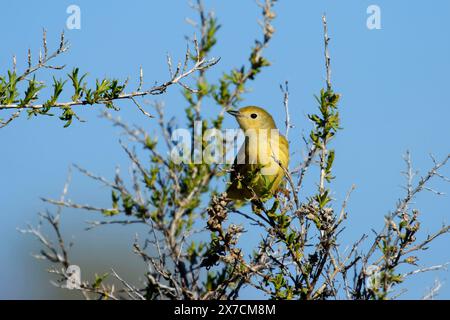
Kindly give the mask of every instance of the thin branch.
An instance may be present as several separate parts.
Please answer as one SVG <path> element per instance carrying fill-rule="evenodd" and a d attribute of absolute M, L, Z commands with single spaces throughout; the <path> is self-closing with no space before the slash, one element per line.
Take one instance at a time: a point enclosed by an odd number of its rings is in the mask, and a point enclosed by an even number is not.
<path fill-rule="evenodd" d="M 196 62 L 194 66 L 186 72 L 176 75 L 168 81 L 160 85 L 154 86 L 147 90 L 143 91 L 136 91 L 129 93 L 123 93 L 114 98 L 102 99 L 96 101 L 96 104 L 106 104 L 113 101 L 131 99 L 137 97 L 141 97 L 149 95 L 159 95 L 166 92 L 167 88 L 175 84 L 179 84 L 182 79 L 197 71 L 206 69 L 218 63 L 220 59 L 215 59 L 207 60 L 203 59 Z M 21 109 L 28 109 L 37 110 L 45 108 L 44 104 L 28 104 L 22 106 L 18 104 L 8 104 L 6 105 L 0 105 L 0 110 Z M 56 102 L 50 107 L 64 108 L 68 107 L 90 105 L 90 103 L 86 100 L 75 100 L 77 101 L 61 102 Z"/>
<path fill-rule="evenodd" d="M 329 52 L 329 47 L 328 49 L 330 39 L 328 35 L 328 30 L 326 17 L 325 13 L 322 17 L 323 26 L 324 38 L 324 54 L 325 58 L 326 74 L 326 79 L 327 89 L 331 91 L 331 68 L 330 64 L 331 60 Z"/>
<path fill-rule="evenodd" d="M 288 81 L 285 81 L 284 86 L 280 84 L 280 89 L 283 94 L 283 103 L 285 110 L 286 119 L 285 120 L 285 124 L 286 130 L 285 135 L 286 139 L 288 139 L 289 131 L 289 129 L 293 127 L 290 121 L 289 104 L 289 96 Z"/>

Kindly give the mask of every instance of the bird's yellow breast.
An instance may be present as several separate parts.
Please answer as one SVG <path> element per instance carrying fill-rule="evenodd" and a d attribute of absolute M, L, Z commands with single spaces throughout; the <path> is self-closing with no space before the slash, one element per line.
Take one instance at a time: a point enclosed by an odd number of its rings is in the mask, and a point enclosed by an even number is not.
<path fill-rule="evenodd" d="M 255 106 L 248 106 L 237 110 L 228 110 L 228 113 L 235 117 L 241 128 L 245 132 L 246 140 L 240 150 L 233 166 L 230 178 L 230 185 L 227 190 L 228 198 L 238 200 L 254 199 L 255 198 L 266 199 L 274 195 L 282 182 L 284 175 L 284 168 L 288 168 L 289 157 L 288 142 L 283 136 L 279 134 L 273 117 L 265 109 Z"/>
<path fill-rule="evenodd" d="M 245 143 L 241 148 L 243 152 L 245 152 L 249 164 L 257 164 L 263 166 L 262 173 L 264 175 L 272 175 L 276 174 L 280 168 L 279 163 L 281 162 L 287 168 L 288 149 L 288 145 L 286 140 L 283 136 L 279 134 L 277 129 L 265 130 L 257 129 L 259 130 L 250 130 L 246 134 L 247 138 Z"/>
<path fill-rule="evenodd" d="M 289 153 L 287 140 L 283 136 L 278 134 L 278 130 L 258 130 L 247 130 L 246 135 L 246 140 L 239 152 L 234 169 L 237 172 L 232 177 L 231 185 L 227 191 L 229 198 L 241 200 L 257 197 L 265 197 L 273 195 L 282 181 L 284 174 L 282 166 L 287 169 L 289 160 Z M 235 180 L 240 178 L 240 182 Z"/>

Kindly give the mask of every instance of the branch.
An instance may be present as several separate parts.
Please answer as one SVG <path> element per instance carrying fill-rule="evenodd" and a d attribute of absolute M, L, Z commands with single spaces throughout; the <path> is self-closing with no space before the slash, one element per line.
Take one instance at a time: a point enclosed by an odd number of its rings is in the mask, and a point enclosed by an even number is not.
<path fill-rule="evenodd" d="M 46 34 L 44 29 L 43 41 L 44 55 L 40 54 L 36 65 L 32 65 L 31 49 L 28 53 L 28 68 L 20 75 L 16 75 L 16 60 L 13 58 L 13 71 L 8 71 L 8 77 L 0 77 L 0 111 L 16 111 L 6 120 L 0 118 L 0 128 L 4 127 L 20 116 L 22 110 L 27 110 L 29 115 L 51 115 L 47 113 L 52 109 L 58 108 L 62 110 L 61 120 L 67 121 L 65 127 L 70 125 L 73 117 L 79 118 L 72 108 L 77 106 L 96 105 L 102 105 L 117 110 L 113 103 L 122 100 L 131 100 L 144 115 L 153 118 L 139 103 L 136 98 L 151 95 L 159 95 L 165 93 L 169 86 L 178 84 L 190 92 L 198 92 L 181 82 L 195 72 L 203 73 L 207 69 L 215 65 L 220 59 L 207 59 L 202 56 L 198 46 L 194 40 L 196 53 L 192 54 L 187 47 L 184 63 L 179 62 L 175 70 L 173 70 L 170 56 L 166 57 L 169 69 L 170 79 L 162 84 L 153 86 L 146 90 L 142 90 L 143 82 L 143 71 L 140 67 L 138 90 L 130 92 L 124 92 L 128 80 L 122 84 L 115 80 L 105 79 L 97 80 L 95 88 L 88 89 L 83 81 L 86 75 L 78 79 L 78 68 L 74 69 L 65 81 L 53 78 L 53 94 L 45 101 L 37 103 L 39 93 L 45 87 L 45 83 L 36 80 L 34 74 L 32 79 L 27 78 L 42 68 L 60 70 L 65 66 L 51 66 L 48 62 L 69 49 L 62 33 L 60 45 L 57 50 L 51 54 L 48 54 Z M 71 101 L 59 101 L 59 97 L 63 91 L 64 85 L 70 78 L 74 91 Z M 24 80 L 28 81 L 28 86 L 22 98 L 17 85 Z M 193 57 L 194 65 L 189 67 L 189 56 Z"/>
<path fill-rule="evenodd" d="M 219 62 L 220 59 L 213 59 L 209 60 L 201 59 L 190 69 L 183 73 L 179 73 L 179 69 L 171 79 L 160 85 L 154 86 L 147 90 L 143 91 L 137 91 L 121 94 L 114 98 L 102 99 L 98 100 L 95 104 L 106 104 L 118 100 L 132 99 L 136 97 L 141 97 L 149 95 L 159 95 L 165 93 L 168 87 L 175 84 L 180 84 L 180 81 L 196 71 L 207 69 Z M 28 104 L 24 105 L 16 104 L 0 104 L 0 110 L 17 109 L 28 109 L 37 110 L 45 108 L 44 104 Z M 51 108 L 59 108 L 88 105 L 93 104 L 86 100 L 75 100 L 77 101 L 59 102 L 52 104 Z"/>

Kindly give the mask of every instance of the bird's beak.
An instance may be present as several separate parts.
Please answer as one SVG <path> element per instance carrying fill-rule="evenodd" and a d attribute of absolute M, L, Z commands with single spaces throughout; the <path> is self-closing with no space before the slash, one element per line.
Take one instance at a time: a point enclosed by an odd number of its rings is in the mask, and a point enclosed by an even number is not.
<path fill-rule="evenodd" d="M 236 110 L 229 110 L 226 112 L 235 117 L 236 117 L 240 116 L 240 112 Z"/>

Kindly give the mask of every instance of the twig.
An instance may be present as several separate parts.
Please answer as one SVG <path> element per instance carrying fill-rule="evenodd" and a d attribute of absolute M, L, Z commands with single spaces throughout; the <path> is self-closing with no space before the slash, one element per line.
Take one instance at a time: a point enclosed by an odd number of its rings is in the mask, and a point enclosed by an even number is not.
<path fill-rule="evenodd" d="M 290 128 L 292 128 L 292 124 L 290 122 L 289 103 L 289 96 L 288 81 L 285 81 L 284 86 L 284 88 L 280 83 L 280 89 L 283 94 L 283 103 L 285 110 L 286 119 L 285 120 L 285 124 L 286 130 L 285 135 L 286 139 L 288 139 L 289 131 Z"/>
<path fill-rule="evenodd" d="M 326 17 L 325 13 L 322 17 L 323 24 L 324 38 L 324 54 L 325 58 L 326 74 L 326 79 L 327 89 L 331 91 L 331 69 L 330 62 L 331 60 L 329 52 L 329 47 L 328 49 L 330 39 L 328 35 L 328 30 Z"/>

